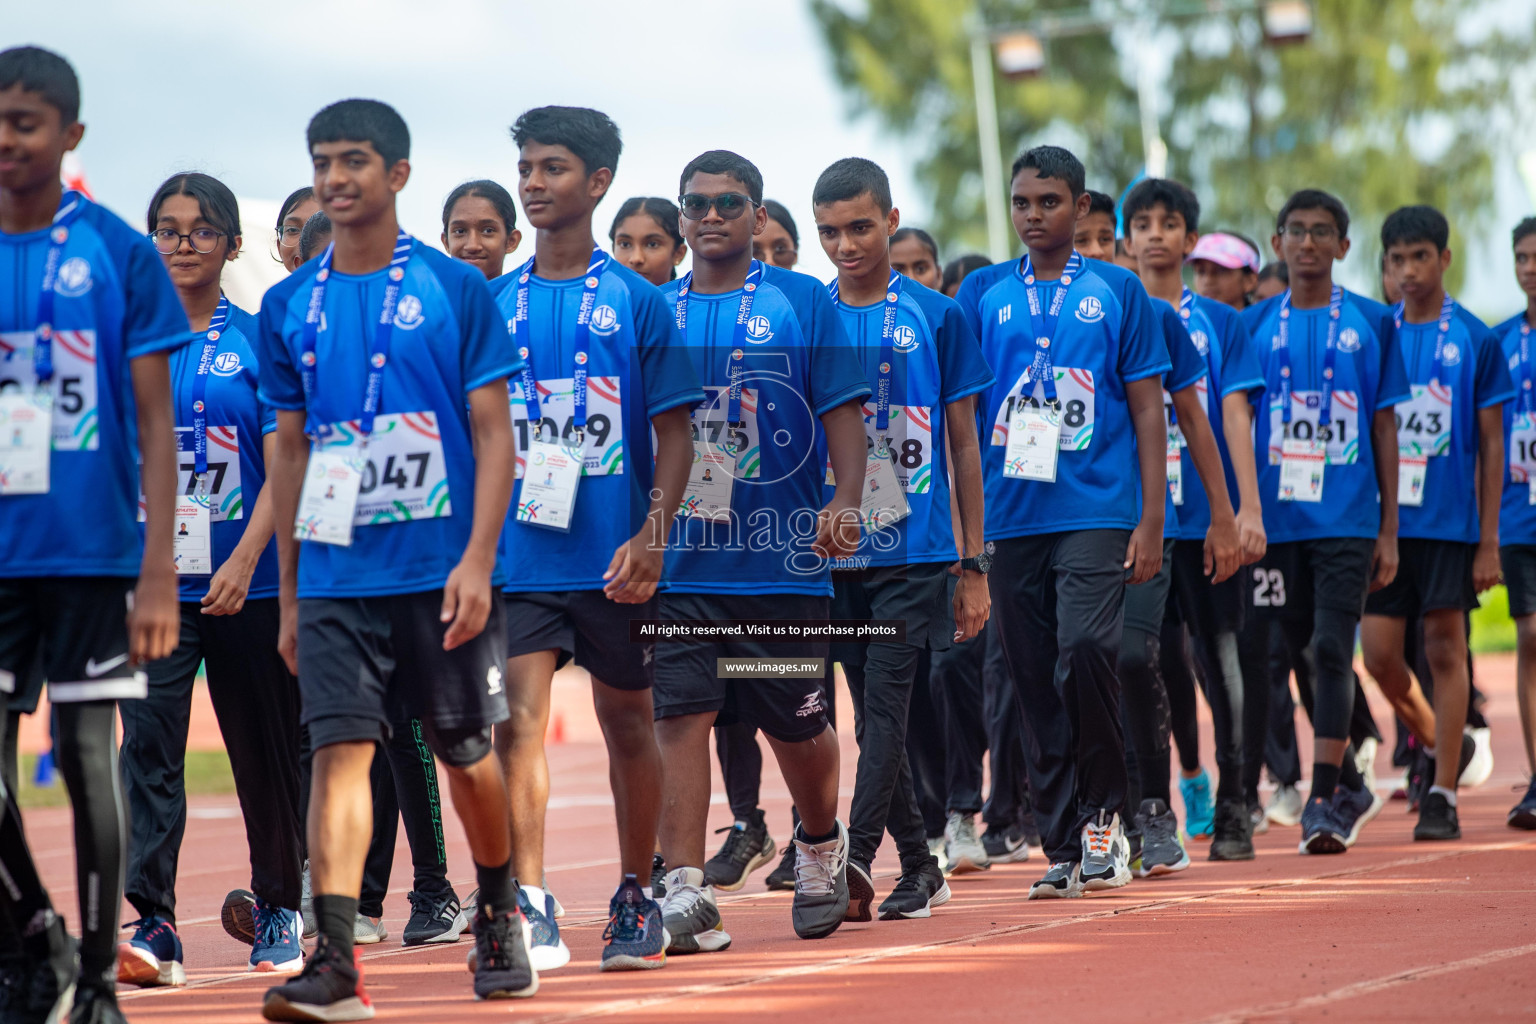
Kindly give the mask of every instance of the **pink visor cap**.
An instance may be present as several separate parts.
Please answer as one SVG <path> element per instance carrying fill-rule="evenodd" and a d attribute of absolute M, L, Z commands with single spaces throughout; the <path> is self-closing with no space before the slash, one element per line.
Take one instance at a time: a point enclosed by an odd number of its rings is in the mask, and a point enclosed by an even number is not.
<path fill-rule="evenodd" d="M 1256 273 L 1260 270 L 1259 255 L 1248 243 L 1232 235 L 1223 233 L 1211 233 L 1200 237 L 1194 249 L 1187 258 L 1186 262 L 1204 259 L 1228 269 L 1246 268 Z"/>

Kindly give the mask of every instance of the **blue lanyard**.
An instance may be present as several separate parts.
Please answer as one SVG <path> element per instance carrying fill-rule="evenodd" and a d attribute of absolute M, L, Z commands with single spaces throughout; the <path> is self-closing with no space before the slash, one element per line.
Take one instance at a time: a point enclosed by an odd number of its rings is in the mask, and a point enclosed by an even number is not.
<path fill-rule="evenodd" d="M 38 302 L 38 322 L 34 332 L 33 362 L 36 379 L 40 385 L 50 383 L 54 370 L 52 361 L 51 344 L 54 332 L 53 323 L 55 288 L 64 248 L 69 236 L 69 225 L 80 208 L 80 194 L 67 189 L 62 195 L 49 232 L 49 243 L 45 258 L 42 287 Z"/>
<path fill-rule="evenodd" d="M 1183 286 L 1178 311 L 1182 321 L 1187 330 L 1192 318 L 1195 295 L 1187 286 Z M 1177 413 L 1171 402 L 1168 407 L 1168 421 L 1171 428 L 1178 425 Z M 1171 359 L 1173 345 L 1176 340 L 1169 342 L 1170 354 Z"/>
<path fill-rule="evenodd" d="M 876 429 L 883 432 L 888 429 L 890 401 L 893 384 L 894 336 L 903 277 L 893 270 L 888 281 L 884 304 L 878 371 L 875 393 L 876 405 Z M 840 288 L 835 279 L 828 285 L 830 295 L 834 303 L 839 302 Z"/>
<path fill-rule="evenodd" d="M 1536 411 L 1536 387 L 1533 387 L 1533 370 L 1531 361 L 1530 344 L 1531 327 L 1528 318 L 1522 318 L 1520 326 L 1521 336 L 1519 353 L 1522 384 L 1520 403 L 1522 411 L 1529 412 Z"/>
<path fill-rule="evenodd" d="M 573 424 L 578 440 L 582 437 L 586 423 L 588 398 L 587 369 L 591 317 L 595 304 L 595 296 L 608 256 L 595 246 L 584 278 L 582 295 L 577 316 L 573 360 Z M 534 438 L 542 434 L 542 416 L 530 346 L 522 345 L 518 351 L 525 363 L 521 376 L 529 422 L 533 424 Z M 529 281 L 535 270 L 536 255 L 527 261 L 519 271 L 512 330 L 515 339 L 519 323 L 527 323 L 529 306 Z"/>
<path fill-rule="evenodd" d="M 1036 379 L 1042 384 L 1046 401 L 1053 406 L 1058 403 L 1053 364 L 1050 348 L 1069 286 L 1084 264 L 1081 256 L 1075 249 L 1063 270 L 1048 310 L 1043 312 L 1030 257 L 1026 252 L 1023 260 L 1021 272 L 1025 282 L 1032 331 L 1034 335 L 1035 355 L 1024 381 L 1026 387 Z"/>
<path fill-rule="evenodd" d="M 1335 284 L 1331 290 L 1318 424 L 1323 428 L 1329 425 L 1337 355 L 1337 345 L 1344 289 Z M 1289 346 L 1289 331 L 1291 291 L 1287 289 L 1282 298 L 1279 314 L 1279 335 L 1277 344 L 1280 378 L 1279 392 L 1282 405 L 1282 421 L 1289 424 L 1292 418 L 1291 405 L 1293 378 Z"/>
<path fill-rule="evenodd" d="M 731 426 L 742 424 L 741 405 L 744 349 L 756 290 L 763 273 L 763 266 L 760 261 L 753 259 L 742 288 L 742 294 L 738 307 L 728 374 L 729 382 L 727 419 Z M 691 289 L 692 271 L 681 279 L 675 310 L 675 318 L 679 333 L 686 337 L 688 297 Z"/>
<path fill-rule="evenodd" d="M 388 270 L 383 302 L 370 354 L 363 413 L 360 422 L 361 441 L 365 444 L 372 431 L 381 400 L 383 376 L 391 341 L 398 300 L 413 242 L 412 237 L 400 229 Z M 321 257 L 305 319 L 300 369 L 309 417 L 313 425 L 316 384 L 316 345 L 335 242 L 329 244 Z M 318 427 L 310 426 L 312 436 L 319 436 Z"/>
<path fill-rule="evenodd" d="M 1441 371 L 1445 368 L 1443 362 L 1445 349 L 1455 304 L 1447 293 L 1443 298 L 1441 310 L 1439 316 L 1434 356 L 1430 380 L 1431 385 L 1438 385 Z M 1405 307 L 1405 302 L 1399 301 L 1393 308 L 1394 326 L 1401 332 Z"/>
<path fill-rule="evenodd" d="M 216 357 L 223 328 L 228 321 L 229 303 L 222 294 L 210 322 L 192 384 L 192 426 L 194 446 L 195 475 L 200 487 L 204 484 L 208 470 L 207 449 L 207 418 L 205 398 L 209 373 Z"/>

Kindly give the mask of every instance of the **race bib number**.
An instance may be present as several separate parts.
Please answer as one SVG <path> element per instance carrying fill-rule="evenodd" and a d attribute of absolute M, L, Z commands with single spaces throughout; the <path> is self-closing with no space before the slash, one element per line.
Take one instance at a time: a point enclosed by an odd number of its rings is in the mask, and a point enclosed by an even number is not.
<path fill-rule="evenodd" d="M 761 470 L 761 453 L 757 412 L 760 393 L 757 389 L 743 387 L 741 397 L 741 421 L 733 426 L 728 419 L 728 389 L 705 387 L 705 402 L 695 409 L 691 417 L 692 433 L 696 442 L 730 448 L 735 452 L 736 464 L 735 474 L 742 479 L 757 479 Z"/>
<path fill-rule="evenodd" d="M 729 521 L 736 467 L 736 457 L 733 449 L 728 443 L 697 439 L 693 443 L 694 453 L 686 492 L 679 511 L 681 515 L 708 520 Z"/>
<path fill-rule="evenodd" d="M 623 426 L 620 377 L 588 377 L 587 419 L 583 437 L 583 475 L 622 475 L 624 459 Z M 575 439 L 573 378 L 538 380 L 540 412 L 544 438 L 555 437 L 569 446 Z M 517 479 L 523 479 L 534 432 L 529 422 L 521 379 L 515 379 L 509 392 L 509 406 L 513 427 Z"/>
<path fill-rule="evenodd" d="M 1289 439 L 1283 442 L 1278 498 L 1283 501 L 1321 502 L 1325 469 L 1327 462 L 1325 449 L 1322 442 L 1307 440 Z"/>
<path fill-rule="evenodd" d="M 207 449 L 208 469 L 206 487 L 211 523 L 243 519 L 243 496 L 241 485 L 238 429 L 233 426 L 210 426 L 207 430 Z M 176 427 L 178 451 L 178 495 L 193 496 L 197 489 L 194 435 L 191 427 Z M 140 489 L 138 521 L 145 521 L 146 501 Z"/>
<path fill-rule="evenodd" d="M 1427 472 L 1428 456 L 1400 454 L 1399 463 L 1398 500 L 1400 506 L 1419 507 L 1424 501 Z"/>
<path fill-rule="evenodd" d="M 49 492 L 50 480 L 52 395 L 47 391 L 28 390 L 0 392 L 0 495 L 43 494 Z"/>
<path fill-rule="evenodd" d="M 1060 449 L 1074 451 L 1087 450 L 1092 440 L 1095 412 L 1095 389 L 1092 371 L 1086 369 L 1057 367 L 1054 372 L 1060 410 L 1057 425 Z M 1025 386 L 1022 374 L 999 409 L 993 425 L 991 444 L 995 446 L 1007 446 L 1015 410 L 1021 407 L 1039 410 L 1044 406 L 1043 388 L 1037 383 L 1029 395 L 1022 393 Z"/>
<path fill-rule="evenodd" d="M 1411 401 L 1397 405 L 1394 409 L 1400 455 L 1433 457 L 1445 455 L 1449 448 L 1452 419 L 1452 390 L 1449 386 L 1437 384 L 1413 384 Z"/>
<path fill-rule="evenodd" d="M 1004 475 L 1010 478 L 1048 482 L 1055 482 L 1058 457 L 1061 445 L 1061 427 L 1055 409 L 1039 409 L 1021 404 L 1016 408 L 1010 424 L 1005 452 Z"/>
<path fill-rule="evenodd" d="M 97 450 L 99 443 L 97 432 L 98 409 L 97 398 L 96 335 L 95 330 L 59 331 L 54 332 L 51 348 L 54 370 L 49 388 L 53 398 L 50 429 L 53 449 L 63 451 Z M 0 332 L 0 393 L 15 391 L 29 393 L 36 390 L 37 380 L 33 364 L 34 339 L 31 332 Z"/>
<path fill-rule="evenodd" d="M 178 496 L 175 508 L 175 523 L 173 535 L 173 549 L 177 575 L 210 575 L 214 571 L 210 522 L 211 503 L 208 495 L 195 493 Z"/>
<path fill-rule="evenodd" d="M 357 500 L 352 520 L 354 526 L 368 526 L 451 516 L 452 511 L 440 434 L 435 411 L 379 415 L 365 446 L 362 442 L 361 429 L 357 420 L 332 424 L 316 449 L 328 452 L 347 452 L 360 462 Z"/>
<path fill-rule="evenodd" d="M 516 518 L 518 522 L 560 531 L 569 531 L 578 486 L 584 470 L 584 454 L 562 442 L 536 439 L 530 445 L 528 457 L 528 471 L 524 478 L 519 496 Z"/>
<path fill-rule="evenodd" d="M 1509 441 L 1508 460 L 1511 481 L 1515 483 L 1527 482 L 1530 504 L 1536 505 L 1536 417 L 1522 412 L 1514 415 Z"/>
<path fill-rule="evenodd" d="M 893 457 L 893 470 L 902 489 L 908 494 L 928 493 L 932 488 L 932 443 L 931 410 L 923 406 L 890 406 L 887 428 L 883 433 L 876 428 L 878 410 L 872 404 L 864 404 L 863 411 L 868 453 L 873 453 L 882 442 Z M 826 467 L 825 483 L 829 486 L 835 485 L 835 477 L 829 460 Z"/>
<path fill-rule="evenodd" d="M 1284 423 L 1278 393 L 1270 398 L 1269 464 L 1282 465 L 1283 445 L 1288 441 L 1320 442 L 1325 446 L 1326 462 L 1333 465 L 1354 464 L 1358 461 L 1359 443 L 1359 401 L 1356 392 L 1335 390 L 1333 395 L 1330 423 L 1326 426 L 1319 426 L 1321 394 L 1315 391 L 1294 391 L 1291 397 L 1291 423 Z"/>

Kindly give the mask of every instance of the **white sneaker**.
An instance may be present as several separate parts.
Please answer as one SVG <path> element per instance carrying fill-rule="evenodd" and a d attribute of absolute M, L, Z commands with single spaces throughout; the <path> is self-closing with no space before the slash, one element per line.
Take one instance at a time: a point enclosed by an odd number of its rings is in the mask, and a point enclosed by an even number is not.
<path fill-rule="evenodd" d="M 955 875 L 986 870 L 990 868 L 990 859 L 976 831 L 973 815 L 950 812 L 945 829 L 945 848 L 949 874 Z"/>
<path fill-rule="evenodd" d="M 1282 785 L 1277 788 L 1265 812 L 1268 821 L 1273 824 L 1285 827 L 1294 827 L 1300 823 L 1301 815 L 1305 802 L 1297 786 Z"/>
<path fill-rule="evenodd" d="M 1084 825 L 1081 834 L 1083 855 L 1078 874 L 1083 890 L 1089 892 L 1121 887 L 1129 883 L 1132 877 L 1129 865 L 1129 846 L 1118 814 L 1108 814 L 1101 809 L 1096 820 Z"/>
<path fill-rule="evenodd" d="M 724 930 L 712 888 L 704 884 L 703 868 L 679 867 L 668 872 L 665 880 L 666 896 L 662 904 L 663 922 L 668 938 L 667 952 L 681 954 L 725 950 L 731 943 L 731 938 Z"/>
<path fill-rule="evenodd" d="M 946 844 L 945 839 L 941 836 L 926 839 L 927 845 L 930 853 L 937 861 L 942 872 L 949 874 L 949 866 L 945 848 Z"/>
<path fill-rule="evenodd" d="M 1480 786 L 1487 782 L 1492 773 L 1494 766 L 1489 727 L 1470 729 L 1476 744 L 1472 757 L 1460 777 L 1459 786 L 1465 788 L 1471 788 Z"/>
<path fill-rule="evenodd" d="M 1379 747 L 1378 741 L 1373 737 L 1367 737 L 1358 747 L 1355 759 L 1355 767 L 1365 780 L 1365 790 L 1374 793 L 1376 786 L 1375 760 Z"/>

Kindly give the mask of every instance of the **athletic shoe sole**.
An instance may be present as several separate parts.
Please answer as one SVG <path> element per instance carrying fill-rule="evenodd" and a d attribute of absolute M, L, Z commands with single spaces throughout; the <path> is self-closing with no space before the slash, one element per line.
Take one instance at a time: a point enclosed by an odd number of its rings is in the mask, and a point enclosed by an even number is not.
<path fill-rule="evenodd" d="M 255 927 L 254 922 L 255 900 L 254 894 L 245 889 L 236 889 L 228 893 L 221 908 L 220 917 L 221 925 L 229 936 L 248 946 L 253 946 L 255 942 Z"/>
<path fill-rule="evenodd" d="M 613 971 L 656 970 L 665 966 L 667 946 L 670 942 L 670 935 L 663 928 L 663 939 L 661 951 L 653 955 L 638 956 L 630 954 L 616 954 L 612 956 L 605 956 L 602 960 L 600 970 L 604 972 Z"/>
<path fill-rule="evenodd" d="M 722 925 L 704 932 L 695 934 L 669 934 L 669 942 L 666 948 L 667 953 L 682 955 L 697 953 L 722 951 L 730 947 L 732 939 L 723 929 Z"/>
<path fill-rule="evenodd" d="M 533 997 L 539 989 L 539 979 L 537 973 L 534 973 L 531 983 L 525 987 L 520 989 L 503 988 L 495 989 L 486 993 L 476 993 L 476 1000 L 524 999 Z"/>
<path fill-rule="evenodd" d="M 127 943 L 120 943 L 118 949 L 119 958 L 116 981 L 142 987 L 179 987 L 188 984 L 183 964 L 173 961 L 161 962 L 146 950 Z"/>
<path fill-rule="evenodd" d="M 1362 829 L 1376 817 L 1385 805 L 1385 801 L 1372 790 L 1372 802 L 1370 807 L 1358 818 L 1348 834 L 1344 837 L 1344 841 L 1346 849 L 1353 846 L 1357 840 Z"/>
<path fill-rule="evenodd" d="M 853 922 L 868 922 L 872 920 L 871 907 L 875 897 L 875 892 L 870 877 L 861 866 L 851 862 L 847 866 L 847 880 L 849 895 L 849 905 L 843 920 Z"/>
<path fill-rule="evenodd" d="M 1300 843 L 1298 849 L 1299 853 L 1306 855 L 1317 855 L 1340 854 L 1346 851 L 1348 847 L 1343 838 L 1336 833 L 1324 831 L 1307 838 Z"/>
<path fill-rule="evenodd" d="M 1087 877 L 1082 880 L 1081 885 L 1084 892 L 1098 892 L 1123 887 L 1131 881 L 1131 872 L 1127 866 L 1108 876 Z"/>
<path fill-rule="evenodd" d="M 469 921 L 462 909 L 452 924 L 441 932 L 426 937 L 410 936 L 402 935 L 402 947 L 413 947 L 430 944 L 441 944 L 457 942 L 469 927 Z"/>
<path fill-rule="evenodd" d="M 990 861 L 981 861 L 967 855 L 962 855 L 957 859 L 949 860 L 946 874 L 952 876 L 985 871 L 990 868 Z"/>
<path fill-rule="evenodd" d="M 948 903 L 951 898 L 951 891 L 946 882 L 930 897 L 929 904 L 930 908 L 934 908 L 942 906 Z"/>
<path fill-rule="evenodd" d="M 375 930 L 371 928 L 361 933 L 354 931 L 354 945 L 366 945 L 382 943 L 388 936 L 388 931 L 381 926 Z"/>
<path fill-rule="evenodd" d="M 529 948 L 528 952 L 530 964 L 536 972 L 552 971 L 568 965 L 571 959 L 571 953 L 562 939 L 557 945 L 535 945 Z"/>
<path fill-rule="evenodd" d="M 767 846 L 749 861 L 739 877 L 733 883 L 715 882 L 711 883 L 713 888 L 721 891 L 734 892 L 745 886 L 751 874 L 775 859 L 779 856 L 779 851 L 770 836 Z"/>
<path fill-rule="evenodd" d="M 1515 808 L 1508 814 L 1507 825 L 1513 828 L 1525 830 L 1536 830 L 1536 809 L 1527 809 Z"/>
<path fill-rule="evenodd" d="M 1162 863 L 1146 866 L 1144 857 L 1142 870 L 1136 873 L 1136 877 L 1144 878 L 1164 876 L 1183 871 L 1190 867 L 1192 862 L 1186 851 L 1180 860 L 1170 863 Z"/>
<path fill-rule="evenodd" d="M 299 973 L 304 965 L 304 956 L 300 954 L 288 960 L 280 962 L 264 960 L 249 965 L 246 971 L 257 973 L 288 974 Z"/>
<path fill-rule="evenodd" d="M 374 1008 L 357 996 L 348 997 L 331 1004 L 311 1004 L 290 1002 L 279 994 L 272 993 L 267 996 L 262 1007 L 263 1016 L 268 1020 L 286 1022 L 319 1022 L 323 1024 L 374 1019 L 375 1014 Z"/>

